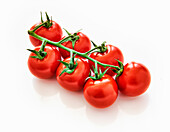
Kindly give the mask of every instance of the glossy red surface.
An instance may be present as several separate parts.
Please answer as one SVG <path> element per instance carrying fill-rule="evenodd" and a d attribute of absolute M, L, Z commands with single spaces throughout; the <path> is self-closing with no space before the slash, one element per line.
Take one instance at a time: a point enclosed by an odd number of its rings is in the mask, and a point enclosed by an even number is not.
<path fill-rule="evenodd" d="M 89 79 L 86 83 L 84 87 L 84 96 L 88 103 L 95 107 L 100 108 L 105 108 L 113 104 L 117 98 L 118 94 L 118 88 L 116 83 L 114 79 L 109 75 L 105 74 L 100 80 L 95 80 Z"/>
<path fill-rule="evenodd" d="M 80 32 L 79 32 L 76 34 L 80 37 L 79 38 L 76 42 L 74 48 L 74 50 L 75 50 L 82 53 L 89 51 L 91 48 L 91 43 L 89 38 L 84 34 Z M 70 52 L 69 52 L 65 50 L 60 48 L 59 50 L 63 58 L 71 57 L 70 56 Z M 62 43 L 62 45 L 71 49 L 73 49 L 72 47 L 72 43 L 73 42 L 70 41 Z"/>
<path fill-rule="evenodd" d="M 121 61 L 123 64 L 124 60 L 123 55 L 121 51 L 116 47 L 112 45 L 106 45 L 107 49 L 106 51 L 102 53 L 98 52 L 95 52 L 90 55 L 91 58 L 95 59 L 100 62 L 112 65 L 118 66 L 118 62 L 114 59 L 117 59 Z M 109 69 L 107 72 L 107 74 L 111 75 L 112 76 L 116 75 L 115 74 L 112 70 Z M 99 65 L 97 66 L 100 67 L 103 73 L 107 68 L 109 67 L 104 68 L 103 66 Z M 95 66 L 94 62 L 90 61 L 89 60 L 90 66 L 90 68 L 93 69 L 92 66 L 92 65 Z"/>
<path fill-rule="evenodd" d="M 78 59 L 77 63 L 79 64 L 77 66 L 73 73 L 69 74 L 68 73 L 64 73 L 60 76 L 59 76 L 62 71 L 66 68 L 65 65 L 64 65 L 61 63 L 58 68 L 56 72 L 56 78 L 59 84 L 64 88 L 71 91 L 78 91 L 82 90 L 85 82 L 85 80 L 89 75 L 90 69 L 89 64 L 81 59 Z M 67 58 L 63 61 L 68 63 L 70 62 L 70 58 Z"/>
<path fill-rule="evenodd" d="M 36 30 L 35 33 L 38 35 L 48 39 L 52 41 L 57 42 L 61 40 L 63 33 L 61 28 L 60 25 L 53 21 L 53 23 L 51 27 L 49 28 L 43 27 L 43 26 Z M 31 36 L 29 36 L 31 42 L 34 46 L 38 46 L 42 44 L 42 41 L 39 40 Z M 36 23 L 38 24 L 33 25 L 30 30 L 32 30 L 38 25 L 43 23 Z"/>
<path fill-rule="evenodd" d="M 28 66 L 31 73 L 35 76 L 41 79 L 45 79 L 53 77 L 56 72 L 56 70 L 60 62 L 56 60 L 61 60 L 61 56 L 59 52 L 55 47 L 51 46 L 46 46 L 44 50 L 48 54 L 44 57 L 45 58 L 41 60 L 34 58 L 29 57 L 28 62 Z M 37 52 L 40 48 L 41 47 L 36 47 L 35 49 Z M 35 56 L 35 54 L 33 53 L 31 53 L 30 56 Z"/>
<path fill-rule="evenodd" d="M 133 62 L 129 63 L 128 63 L 124 66 L 124 70 L 123 72 L 116 80 L 120 91 L 124 94 L 128 96 L 137 96 L 143 94 L 148 88 L 150 84 L 151 78 L 151 76 L 149 70 L 143 65 L 139 63 Z"/>

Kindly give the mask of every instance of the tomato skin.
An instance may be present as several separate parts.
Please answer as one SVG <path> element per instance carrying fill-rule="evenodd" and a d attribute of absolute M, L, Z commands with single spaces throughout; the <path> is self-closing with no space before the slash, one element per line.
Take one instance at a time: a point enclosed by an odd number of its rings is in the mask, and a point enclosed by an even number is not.
<path fill-rule="evenodd" d="M 60 62 L 56 60 L 61 60 L 61 56 L 60 53 L 55 47 L 51 46 L 45 46 L 45 47 L 44 51 L 48 53 L 47 54 L 42 60 L 34 58 L 29 57 L 28 62 L 28 67 L 31 73 L 38 78 L 43 79 L 47 79 L 53 77 L 55 75 L 57 67 L 58 67 Z M 34 50 L 39 51 L 40 47 L 41 46 L 39 46 L 34 49 Z M 35 56 L 35 54 L 33 53 L 31 53 L 30 56 Z"/>
<path fill-rule="evenodd" d="M 128 96 L 138 96 L 144 93 L 148 88 L 151 81 L 151 76 L 149 70 L 142 64 L 134 62 L 130 62 L 132 63 L 127 63 L 124 67 L 123 73 L 118 77 L 117 76 L 116 82 L 117 80 L 118 87 L 121 92 L 122 93 Z"/>
<path fill-rule="evenodd" d="M 93 52 L 95 53 L 90 54 L 90 57 L 98 61 L 103 63 L 112 65 L 119 66 L 117 61 L 114 59 L 117 59 L 121 61 L 122 63 L 124 62 L 124 58 L 122 53 L 120 49 L 112 45 L 108 45 L 110 44 L 106 45 L 107 49 L 106 51 L 102 53 L 98 52 Z M 111 75 L 112 76 L 113 76 L 117 73 L 114 73 L 110 68 L 107 72 L 107 74 Z M 102 69 L 100 70 L 103 72 L 109 67 L 104 68 L 103 66 L 99 65 L 97 66 Z M 90 68 L 93 69 L 92 65 L 93 66 L 95 67 L 95 66 L 94 62 L 90 61 L 89 60 Z"/>
<path fill-rule="evenodd" d="M 39 28 L 35 31 L 36 34 L 43 37 L 55 42 L 57 42 L 61 40 L 63 33 L 61 28 L 59 24 L 58 24 L 54 21 L 52 21 L 52 26 L 48 28 L 47 28 L 43 26 Z M 31 42 L 33 45 L 34 46 L 40 46 L 42 43 L 43 42 L 31 36 L 29 36 L 29 38 Z M 38 23 L 34 25 L 29 29 L 32 30 L 38 25 L 43 23 Z"/>
<path fill-rule="evenodd" d="M 109 75 L 105 74 L 100 80 L 94 80 L 90 78 L 86 83 L 84 87 L 84 96 L 88 103 L 97 108 L 105 108 L 113 104 L 117 98 L 118 94 L 118 88 L 115 80 Z"/>
<path fill-rule="evenodd" d="M 89 75 L 90 69 L 89 64 L 86 62 L 82 60 L 84 59 L 79 58 L 77 61 L 78 64 L 73 73 L 69 74 L 68 73 L 64 73 L 60 76 L 59 76 L 62 71 L 67 67 L 61 63 L 58 68 L 56 72 L 56 78 L 59 84 L 64 88 L 71 91 L 78 91 L 82 90 L 86 79 Z M 70 63 L 68 62 L 70 62 L 70 58 L 66 58 L 65 60 L 64 58 L 64 62 Z M 76 58 L 75 59 L 76 61 Z"/>
<path fill-rule="evenodd" d="M 84 53 L 90 50 L 91 48 L 91 43 L 89 38 L 84 34 L 80 32 L 79 32 L 76 34 L 80 37 L 79 38 L 76 42 L 74 46 L 74 50 L 78 51 L 79 52 Z M 67 51 L 61 48 L 59 48 L 59 50 L 63 58 L 71 57 L 70 56 L 70 52 Z M 67 42 L 62 43 L 62 45 L 71 49 L 73 49 L 72 46 L 72 42 L 71 41 L 67 41 Z"/>

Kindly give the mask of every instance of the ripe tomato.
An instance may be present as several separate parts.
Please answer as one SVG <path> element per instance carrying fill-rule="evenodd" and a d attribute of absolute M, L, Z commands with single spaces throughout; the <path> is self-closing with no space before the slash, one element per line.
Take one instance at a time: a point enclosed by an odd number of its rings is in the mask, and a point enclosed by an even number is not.
<path fill-rule="evenodd" d="M 80 32 L 77 33 L 77 34 L 79 37 L 79 39 L 75 42 L 74 49 L 75 50 L 79 52 L 84 53 L 90 50 L 91 48 L 91 43 L 89 38 L 84 34 Z M 63 58 L 66 58 L 70 56 L 70 52 L 67 51 L 63 49 L 59 48 L 59 50 Z M 67 42 L 62 43 L 62 45 L 71 49 L 73 49 L 72 44 L 72 42 L 71 41 L 67 41 Z"/>
<path fill-rule="evenodd" d="M 66 67 L 65 65 L 61 63 L 58 68 L 56 72 L 56 78 L 59 84 L 64 88 L 71 91 L 78 91 L 82 89 L 84 85 L 85 81 L 85 79 L 89 76 L 90 68 L 88 63 L 84 61 L 82 60 L 84 59 L 79 58 L 77 61 L 78 65 L 77 66 L 73 72 L 74 73 L 69 74 L 65 72 L 66 73 L 64 73 L 60 76 L 59 76 L 61 73 Z M 64 58 L 64 62 L 70 63 L 68 62 L 70 62 L 70 58 L 66 58 L 65 60 Z"/>
<path fill-rule="evenodd" d="M 33 58 L 29 57 L 28 62 L 28 66 L 31 73 L 35 76 L 41 79 L 47 79 L 53 77 L 56 72 L 56 70 L 60 62 L 56 60 L 61 60 L 61 56 L 58 50 L 53 46 L 47 46 L 46 44 L 44 51 L 48 53 L 47 54 L 44 58 L 45 59 L 39 60 L 41 59 Z M 40 47 L 36 47 L 35 50 L 38 51 L 39 51 Z M 31 53 L 30 56 L 35 56 L 35 54 L 33 53 Z"/>
<path fill-rule="evenodd" d="M 118 94 L 118 88 L 116 83 L 114 79 L 109 75 L 105 74 L 100 80 L 94 80 L 90 78 L 86 83 L 84 87 L 84 96 L 88 103 L 95 107 L 100 108 L 104 108 L 109 106 L 114 103 L 117 98 Z"/>
<path fill-rule="evenodd" d="M 54 21 L 52 21 L 52 26 L 48 28 L 47 28 L 43 26 L 39 28 L 35 31 L 36 34 L 43 37 L 55 42 L 57 42 L 61 40 L 63 32 L 62 34 L 62 30 L 59 24 L 58 24 Z M 29 36 L 31 42 L 34 46 L 38 46 L 42 44 L 42 41 L 39 40 L 31 36 Z M 32 30 L 38 25 L 43 23 L 38 23 L 34 25 L 29 29 Z"/>
<path fill-rule="evenodd" d="M 123 73 L 118 77 L 117 78 L 116 80 L 118 85 L 119 90 L 124 94 L 128 96 L 137 96 L 143 94 L 148 88 L 151 80 L 151 76 L 149 70 L 143 65 L 139 63 L 133 62 L 129 63 L 127 63 L 124 67 Z"/>
<path fill-rule="evenodd" d="M 117 59 L 123 63 L 124 59 L 122 52 L 116 47 L 112 45 L 106 45 L 107 49 L 106 51 L 102 53 L 100 52 L 95 52 L 91 53 L 90 57 L 100 62 L 112 65 L 119 66 L 117 61 L 115 60 Z M 112 76 L 116 75 L 115 74 L 110 68 L 107 72 L 107 74 L 108 74 Z M 103 72 L 109 67 L 104 68 L 103 66 L 99 65 L 97 66 L 102 69 L 100 70 Z M 89 60 L 90 68 L 93 69 L 92 64 L 95 68 L 95 66 L 94 62 L 90 61 Z"/>

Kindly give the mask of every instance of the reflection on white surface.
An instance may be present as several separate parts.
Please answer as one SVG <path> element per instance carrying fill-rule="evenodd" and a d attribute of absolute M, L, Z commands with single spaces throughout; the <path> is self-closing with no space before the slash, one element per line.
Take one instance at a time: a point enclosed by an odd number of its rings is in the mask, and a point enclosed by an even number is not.
<path fill-rule="evenodd" d="M 48 97 L 53 96 L 57 94 L 59 90 L 57 89 L 59 89 L 57 85 L 58 84 L 56 79 L 55 78 L 49 79 L 43 79 L 33 78 L 32 80 L 33 86 L 35 90 L 40 96 L 44 97 Z"/>
<path fill-rule="evenodd" d="M 86 113 L 87 117 L 89 120 L 90 121 L 97 125 L 101 125 L 103 126 L 108 125 L 112 123 L 117 119 L 118 111 L 118 102 L 116 101 L 113 105 L 107 108 L 103 109 L 99 109 L 92 106 L 87 103 L 86 104 Z"/>
<path fill-rule="evenodd" d="M 120 109 L 128 114 L 133 115 L 137 115 L 145 111 L 149 103 L 149 96 L 148 94 L 144 94 L 137 97 L 129 97 L 124 95 L 120 93 L 119 96 L 118 102 L 119 104 Z"/>
<path fill-rule="evenodd" d="M 57 78 L 47 79 L 43 79 L 33 78 L 33 86 L 35 90 L 40 96 L 44 97 L 48 97 L 53 96 L 59 93 L 59 96 L 62 102 L 66 107 L 76 109 L 76 108 L 80 108 L 84 106 L 85 106 L 84 98 L 83 95 L 83 91 L 75 92 L 70 91 L 63 88 L 59 85 L 56 79 Z"/>
<path fill-rule="evenodd" d="M 60 87 L 60 98 L 62 102 L 66 107 L 74 109 L 80 108 L 85 106 L 84 98 L 83 93 L 83 91 L 75 92 L 69 91 L 65 89 L 60 86 L 57 87 Z"/>
<path fill-rule="evenodd" d="M 65 89 L 60 86 L 55 78 L 49 79 L 41 79 L 33 78 L 33 86 L 36 92 L 43 97 L 50 97 L 59 94 L 59 99 L 60 99 L 62 104 L 63 104 L 68 108 L 74 109 L 85 108 L 85 116 L 86 114 L 88 120 L 93 123 L 97 125 L 108 125 L 114 122 L 117 118 L 119 111 L 120 110 L 130 115 L 138 115 L 145 111 L 149 103 L 149 95 L 147 94 L 142 95 L 138 97 L 129 97 L 125 96 L 120 93 L 115 103 L 111 106 L 107 108 L 103 109 L 99 109 L 94 107 L 87 103 L 85 99 L 84 98 L 83 91 L 75 92 L 70 91 Z"/>

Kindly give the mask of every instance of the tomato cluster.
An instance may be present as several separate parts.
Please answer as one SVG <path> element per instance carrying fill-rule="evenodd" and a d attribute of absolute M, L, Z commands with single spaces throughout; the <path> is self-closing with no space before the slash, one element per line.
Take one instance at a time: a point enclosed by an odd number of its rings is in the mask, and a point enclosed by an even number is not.
<path fill-rule="evenodd" d="M 95 107 L 100 108 L 106 108 L 114 103 L 118 96 L 118 90 L 125 95 L 130 96 L 137 96 L 143 94 L 148 88 L 151 80 L 151 76 L 149 70 L 143 65 L 139 63 L 134 62 L 128 63 L 123 67 L 124 58 L 122 53 L 120 49 L 110 44 L 105 45 L 105 42 L 100 46 L 98 46 L 92 42 L 97 49 L 90 53 L 89 50 L 91 50 L 91 41 L 86 35 L 79 31 L 79 32 L 73 34 L 67 33 L 71 37 L 66 41 L 63 40 L 67 38 L 62 36 L 62 30 L 59 24 L 54 21 L 50 20 L 47 15 L 47 21 L 43 23 L 43 21 L 40 23 L 34 25 L 30 30 L 34 30 L 38 25 L 43 24 L 34 31 L 37 35 L 42 37 L 47 40 L 42 42 L 37 38 L 30 35 L 29 37 L 32 44 L 37 47 L 33 50 L 28 50 L 32 52 L 28 60 L 28 67 L 31 73 L 38 78 L 43 79 L 51 78 L 55 75 L 58 82 L 62 87 L 68 90 L 73 91 L 79 91 L 83 90 L 84 96 L 88 103 Z M 48 44 L 48 40 L 55 42 L 60 42 L 64 47 L 69 48 L 71 52 L 67 51 L 61 47 L 58 48 L 52 44 Z M 79 53 L 87 53 L 87 57 L 83 58 L 84 56 L 73 54 L 72 49 Z M 107 64 L 107 66 L 104 66 L 96 62 Z M 109 66 L 112 65 L 117 66 L 118 69 Z"/>

